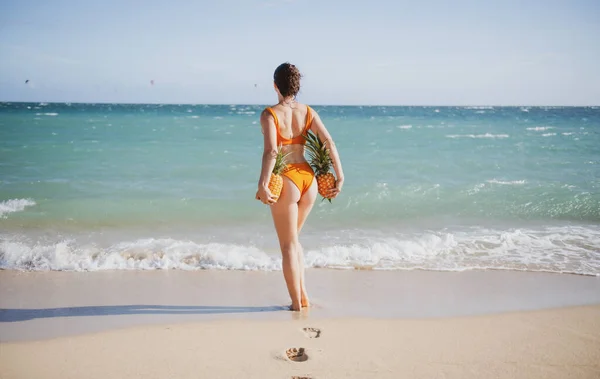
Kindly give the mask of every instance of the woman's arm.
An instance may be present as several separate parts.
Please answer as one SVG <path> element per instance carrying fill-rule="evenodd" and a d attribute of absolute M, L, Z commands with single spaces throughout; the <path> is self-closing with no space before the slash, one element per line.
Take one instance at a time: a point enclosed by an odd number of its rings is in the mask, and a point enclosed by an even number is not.
<path fill-rule="evenodd" d="M 334 197 L 341 191 L 344 181 L 344 175 L 340 158 L 334 141 L 332 137 L 321 120 L 317 112 L 312 109 L 313 114 L 313 120 L 311 126 L 311 130 L 316 134 L 320 141 L 322 141 L 330 151 L 330 156 L 332 160 L 333 167 L 336 174 L 336 187 L 329 192 Z"/>
<path fill-rule="evenodd" d="M 273 204 L 278 199 L 272 195 L 268 187 L 271 174 L 274 167 L 277 154 L 276 142 L 277 140 L 275 123 L 273 118 L 268 111 L 264 110 L 261 114 L 260 120 L 262 132 L 264 137 L 264 145 L 262 159 L 262 165 L 261 172 L 258 184 L 258 190 L 256 196 L 256 198 L 267 204 Z"/>

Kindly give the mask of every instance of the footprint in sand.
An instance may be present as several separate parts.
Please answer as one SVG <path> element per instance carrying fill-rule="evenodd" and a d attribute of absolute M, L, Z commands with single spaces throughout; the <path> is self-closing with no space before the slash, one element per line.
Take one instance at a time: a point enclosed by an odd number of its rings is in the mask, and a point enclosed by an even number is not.
<path fill-rule="evenodd" d="M 303 328 L 304 333 L 310 338 L 319 338 L 321 334 L 321 330 L 316 328 Z"/>
<path fill-rule="evenodd" d="M 300 347 L 301 348 L 290 348 L 286 350 L 286 354 L 288 359 L 294 362 L 303 362 L 308 360 L 308 356 L 306 353 L 304 348 Z"/>

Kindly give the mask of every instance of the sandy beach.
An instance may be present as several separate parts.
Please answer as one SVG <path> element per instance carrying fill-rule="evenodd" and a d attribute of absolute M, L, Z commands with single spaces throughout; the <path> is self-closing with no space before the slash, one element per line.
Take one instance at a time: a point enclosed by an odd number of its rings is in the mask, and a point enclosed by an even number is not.
<path fill-rule="evenodd" d="M 600 373 L 600 306 L 585 307 L 484 316 L 426 320 L 397 320 L 341 318 L 314 320 L 309 318 L 283 321 L 247 320 L 232 320 L 146 326 L 35 342 L 3 343 L 0 358 L 0 377 L 7 378 L 225 378 L 484 378 L 597 378 Z"/>
<path fill-rule="evenodd" d="M 315 304 L 312 309 L 299 313 L 285 311 L 286 297 L 279 272 L 103 272 L 87 273 L 45 272 L 37 273 L 0 271 L 0 378 L 240 378 L 596 378 L 600 375 L 600 279 L 595 277 L 517 272 L 382 272 L 327 270 L 309 270 L 308 277 Z"/>

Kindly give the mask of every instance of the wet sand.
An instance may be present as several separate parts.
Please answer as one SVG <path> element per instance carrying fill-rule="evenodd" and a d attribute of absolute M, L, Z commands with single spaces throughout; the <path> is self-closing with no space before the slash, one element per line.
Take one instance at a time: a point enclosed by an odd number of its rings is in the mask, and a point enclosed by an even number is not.
<path fill-rule="evenodd" d="M 142 325 L 225 319 L 244 319 L 293 320 L 297 315 L 286 310 L 289 300 L 281 272 L 201 271 L 194 272 L 174 271 L 41 272 L 0 271 L 0 341 L 35 340 Z M 309 313 L 311 318 L 363 317 L 370 318 L 434 318 L 466 316 L 574 306 L 600 304 L 600 277 L 505 271 L 477 271 L 463 272 L 307 270 L 307 287 L 314 306 Z"/>

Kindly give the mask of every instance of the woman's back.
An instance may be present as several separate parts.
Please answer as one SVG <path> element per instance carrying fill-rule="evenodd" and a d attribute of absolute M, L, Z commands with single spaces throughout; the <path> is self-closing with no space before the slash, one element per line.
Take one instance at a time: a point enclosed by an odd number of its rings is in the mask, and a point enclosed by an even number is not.
<path fill-rule="evenodd" d="M 286 160 L 290 163 L 297 163 L 305 161 L 304 152 L 304 147 L 305 141 L 304 137 L 310 128 L 312 120 L 311 110 L 307 105 L 295 102 L 289 104 L 278 104 L 272 107 L 267 108 L 273 117 L 278 136 L 278 145 L 281 145 L 284 153 L 290 153 Z"/>

